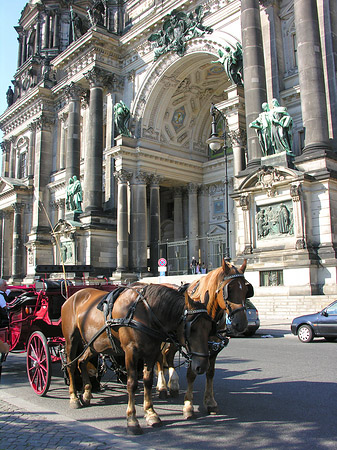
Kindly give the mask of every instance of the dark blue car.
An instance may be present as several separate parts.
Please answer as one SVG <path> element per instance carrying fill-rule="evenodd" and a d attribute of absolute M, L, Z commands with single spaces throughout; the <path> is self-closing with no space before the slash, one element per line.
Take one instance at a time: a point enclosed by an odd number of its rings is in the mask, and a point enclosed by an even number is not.
<path fill-rule="evenodd" d="M 336 300 L 321 311 L 314 314 L 304 315 L 293 319 L 291 326 L 291 330 L 293 334 L 298 336 L 299 340 L 304 343 L 307 343 L 312 341 L 314 337 L 324 337 L 328 341 L 334 341 L 337 337 L 337 300 Z"/>

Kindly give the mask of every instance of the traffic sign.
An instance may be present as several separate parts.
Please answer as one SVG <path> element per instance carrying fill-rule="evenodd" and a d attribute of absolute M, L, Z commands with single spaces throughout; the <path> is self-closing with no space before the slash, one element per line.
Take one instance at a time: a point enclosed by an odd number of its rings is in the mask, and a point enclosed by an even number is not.
<path fill-rule="evenodd" d="M 160 258 L 158 261 L 158 266 L 162 267 L 167 265 L 167 260 L 164 258 Z"/>

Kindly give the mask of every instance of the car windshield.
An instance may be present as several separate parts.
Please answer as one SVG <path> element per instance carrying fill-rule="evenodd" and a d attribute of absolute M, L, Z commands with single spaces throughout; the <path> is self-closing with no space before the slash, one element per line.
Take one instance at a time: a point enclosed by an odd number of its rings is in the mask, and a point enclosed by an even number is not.
<path fill-rule="evenodd" d="M 325 310 L 328 314 L 333 315 L 337 315 L 337 302 L 334 303 L 326 308 Z"/>

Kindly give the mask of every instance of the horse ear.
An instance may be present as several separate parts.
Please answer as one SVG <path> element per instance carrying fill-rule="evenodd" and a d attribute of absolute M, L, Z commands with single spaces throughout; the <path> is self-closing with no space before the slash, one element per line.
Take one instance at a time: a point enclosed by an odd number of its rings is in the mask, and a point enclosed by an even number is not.
<path fill-rule="evenodd" d="M 244 259 L 244 261 L 241 267 L 240 266 L 240 270 L 243 274 L 245 272 L 247 263 L 247 259 Z"/>
<path fill-rule="evenodd" d="M 222 269 L 225 275 L 228 275 L 230 270 L 230 266 L 229 265 L 225 260 L 223 257 L 222 264 Z"/>
<path fill-rule="evenodd" d="M 188 295 L 187 291 L 184 292 L 185 298 L 185 307 L 189 309 L 191 309 L 193 305 L 194 302 L 193 301 L 189 295 Z"/>

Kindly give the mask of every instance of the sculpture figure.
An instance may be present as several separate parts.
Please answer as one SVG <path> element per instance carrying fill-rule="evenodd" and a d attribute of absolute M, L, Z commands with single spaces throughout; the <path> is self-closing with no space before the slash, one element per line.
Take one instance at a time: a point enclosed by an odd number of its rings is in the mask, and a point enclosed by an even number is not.
<path fill-rule="evenodd" d="M 114 107 L 114 118 L 115 124 L 117 128 L 118 133 L 121 135 L 130 137 L 132 135 L 127 127 L 127 126 L 130 116 L 130 111 L 129 109 L 122 100 L 121 101 L 115 104 Z"/>
<path fill-rule="evenodd" d="M 288 108 L 280 106 L 278 100 L 274 98 L 272 102 L 273 107 L 270 113 L 272 126 L 271 133 L 272 144 L 275 150 L 275 153 L 279 153 L 285 151 L 292 156 L 292 139 L 291 132 L 293 121 L 287 110 Z"/>
<path fill-rule="evenodd" d="M 12 86 L 9 86 L 7 91 L 6 94 L 7 103 L 8 107 L 12 105 L 14 101 L 14 92 L 11 87 Z"/>
<path fill-rule="evenodd" d="M 83 193 L 80 180 L 78 180 L 76 175 L 74 175 L 73 178 L 73 199 L 75 207 L 75 211 L 78 212 L 83 212 L 82 209 L 81 205 L 83 200 Z"/>
<path fill-rule="evenodd" d="M 254 121 L 249 124 L 249 128 L 255 128 L 259 139 L 259 141 L 263 156 L 268 156 L 266 155 L 272 154 L 271 135 L 271 128 L 270 109 L 267 102 L 262 104 L 262 108 L 263 112 L 259 114 L 258 118 Z"/>
<path fill-rule="evenodd" d="M 229 47 L 225 47 L 225 53 L 220 49 L 218 50 L 219 58 L 217 61 L 213 61 L 213 63 L 218 63 L 218 62 L 222 64 L 228 76 L 232 83 L 239 86 L 243 86 L 243 63 L 242 48 L 241 44 L 237 41 L 235 50 L 233 50 Z"/>
<path fill-rule="evenodd" d="M 204 17 L 203 11 L 201 6 L 198 6 L 194 11 L 187 14 L 182 11 L 173 10 L 168 18 L 164 22 L 162 29 L 158 32 L 154 33 L 149 36 L 148 40 L 154 44 L 154 60 L 156 61 L 161 55 L 174 50 L 179 56 L 184 56 L 187 41 L 193 38 L 202 36 L 206 33 L 210 33 L 213 31 L 210 27 L 202 25 L 202 21 Z"/>
<path fill-rule="evenodd" d="M 78 213 L 82 213 L 83 211 L 81 205 L 81 204 L 83 200 L 83 193 L 81 185 L 80 180 L 78 180 L 76 175 L 75 175 L 69 179 L 69 183 L 66 190 L 66 202 L 67 208 L 69 211 L 73 211 Z"/>
<path fill-rule="evenodd" d="M 293 122 L 292 118 L 289 114 L 286 107 L 281 107 L 278 101 L 275 97 L 272 101 L 273 106 L 271 111 L 267 103 L 262 103 L 262 108 L 263 112 L 259 114 L 258 118 L 249 124 L 249 128 L 255 128 L 258 136 L 261 149 L 264 156 L 285 152 L 289 155 L 293 156 L 292 149 L 292 140 L 291 131 Z"/>

